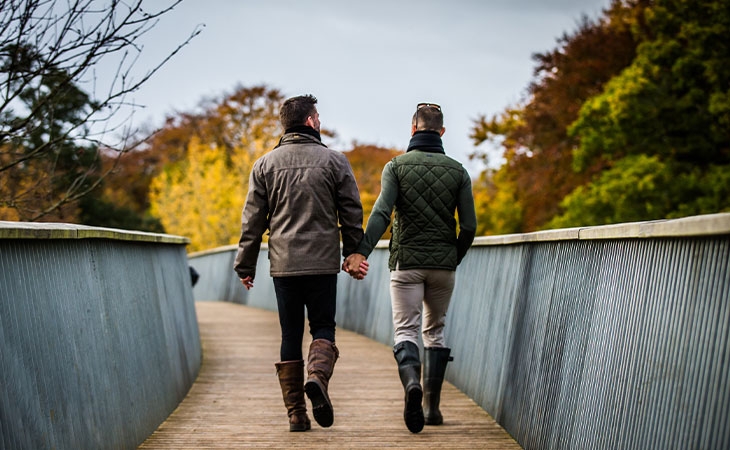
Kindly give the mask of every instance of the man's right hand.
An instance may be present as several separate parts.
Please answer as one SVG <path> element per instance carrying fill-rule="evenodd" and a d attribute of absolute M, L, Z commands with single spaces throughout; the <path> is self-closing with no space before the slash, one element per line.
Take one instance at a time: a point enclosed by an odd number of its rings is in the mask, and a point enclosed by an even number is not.
<path fill-rule="evenodd" d="M 251 276 L 247 276 L 244 278 L 240 278 L 241 282 L 246 289 L 246 290 L 250 290 L 253 286 L 253 279 Z"/>

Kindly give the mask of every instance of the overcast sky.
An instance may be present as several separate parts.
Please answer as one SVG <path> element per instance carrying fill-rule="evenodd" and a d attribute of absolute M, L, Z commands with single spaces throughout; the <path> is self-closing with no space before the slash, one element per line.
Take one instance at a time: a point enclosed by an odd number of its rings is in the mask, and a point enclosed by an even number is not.
<path fill-rule="evenodd" d="M 310 93 L 319 99 L 318 107 L 323 127 L 337 131 L 338 141 L 326 141 L 331 148 L 349 149 L 353 140 L 363 143 L 405 149 L 409 140 L 410 120 L 417 102 L 427 101 L 442 104 L 447 131 L 443 138 L 447 153 L 461 161 L 475 175 L 482 168 L 466 156 L 475 150 L 469 136 L 474 119 L 483 114 L 491 117 L 521 100 L 534 71 L 533 53 L 551 51 L 562 34 L 574 32 L 582 15 L 595 19 L 611 0 L 417 0 L 313 0 L 306 2 L 290 0 L 186 0 L 163 18 L 146 39 L 140 67 L 160 59 L 199 25 L 204 25 L 200 34 L 133 95 L 133 101 L 146 107 L 136 113 L 136 120 L 159 126 L 165 117 L 179 111 L 192 111 L 204 97 L 219 96 L 241 86 L 266 85 L 280 90 L 286 97 Z"/>

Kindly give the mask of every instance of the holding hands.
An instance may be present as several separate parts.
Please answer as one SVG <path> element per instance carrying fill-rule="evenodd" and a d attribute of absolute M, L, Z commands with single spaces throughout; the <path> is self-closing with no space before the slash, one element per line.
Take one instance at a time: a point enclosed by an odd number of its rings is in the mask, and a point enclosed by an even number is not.
<path fill-rule="evenodd" d="M 351 253 L 345 260 L 342 265 L 342 269 L 355 279 L 362 280 L 367 274 L 369 268 L 369 264 L 366 259 L 364 255 L 357 253 Z"/>

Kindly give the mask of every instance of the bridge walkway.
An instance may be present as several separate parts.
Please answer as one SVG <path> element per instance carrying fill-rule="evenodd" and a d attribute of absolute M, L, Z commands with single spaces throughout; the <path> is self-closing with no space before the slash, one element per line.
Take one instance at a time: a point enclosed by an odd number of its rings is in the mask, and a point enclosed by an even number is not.
<path fill-rule="evenodd" d="M 209 449 L 270 448 L 353 449 L 357 448 L 502 449 L 522 448 L 483 409 L 449 383 L 444 383 L 441 406 L 445 422 L 440 426 L 426 426 L 421 433 L 413 434 L 406 429 L 402 416 L 403 393 L 390 347 L 349 331 L 338 329 L 337 340 L 341 355 L 330 383 L 330 394 L 335 413 L 335 424 L 329 428 L 321 428 L 313 421 L 312 430 L 304 433 L 288 432 L 288 422 L 273 364 L 278 360 L 279 330 L 277 313 L 226 302 L 197 302 L 196 307 L 203 350 L 203 362 L 198 378 L 181 404 L 139 448 L 144 449 Z"/>

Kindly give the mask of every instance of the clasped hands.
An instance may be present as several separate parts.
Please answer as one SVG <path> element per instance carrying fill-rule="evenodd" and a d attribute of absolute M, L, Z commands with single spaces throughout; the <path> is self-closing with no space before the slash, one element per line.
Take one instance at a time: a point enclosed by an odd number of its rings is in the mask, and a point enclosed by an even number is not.
<path fill-rule="evenodd" d="M 362 280 L 367 274 L 369 268 L 369 264 L 366 259 L 364 255 L 357 253 L 352 253 L 343 261 L 342 269 L 352 277 L 358 280 Z"/>
<path fill-rule="evenodd" d="M 357 253 L 353 253 L 346 258 L 342 265 L 342 269 L 355 279 L 362 280 L 367 274 L 369 268 L 369 264 L 365 258 L 365 256 Z M 253 287 L 253 276 L 248 276 L 239 279 L 246 289 L 249 290 Z"/>

